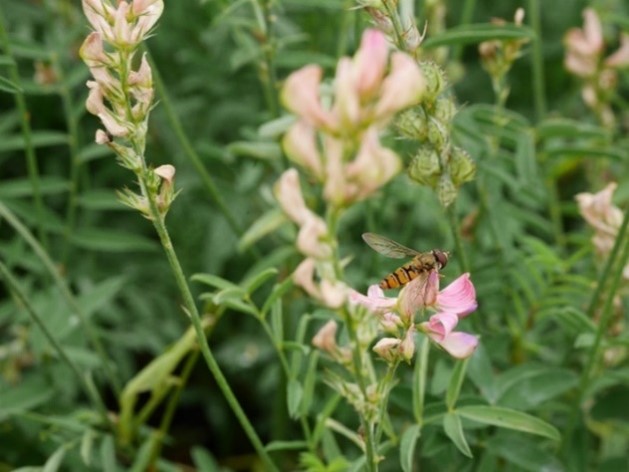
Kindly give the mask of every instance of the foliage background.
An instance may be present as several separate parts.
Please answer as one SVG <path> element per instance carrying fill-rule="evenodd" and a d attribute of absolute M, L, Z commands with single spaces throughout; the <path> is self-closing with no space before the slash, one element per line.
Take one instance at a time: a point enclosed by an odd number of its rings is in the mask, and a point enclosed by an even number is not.
<path fill-rule="evenodd" d="M 532 65 L 535 58 L 530 44 L 509 75 L 510 94 L 505 121 L 495 123 L 491 82 L 481 67 L 475 44 L 461 45 L 461 61 L 446 66 L 461 110 L 454 125 L 457 138 L 478 163 L 478 180 L 463 187 L 456 210 L 457 218 L 471 224 L 465 244 L 481 307 L 472 330 L 482 335 L 482 347 L 470 363 L 465 393 L 469 398 L 482 397 L 541 417 L 563 430 L 575 427 L 573 442 L 561 447 L 520 434 L 470 429 L 477 454 L 473 462 L 460 455 L 437 428 L 428 429 L 420 449 L 427 470 L 483 469 L 506 459 L 509 470 L 622 467 L 627 464 L 627 386 L 625 304 L 617 307 L 613 335 L 605 340 L 606 363 L 598 368 L 598 384 L 589 384 L 591 405 L 575 426 L 568 426 L 596 323 L 586 311 L 602 265 L 590 248 L 589 233 L 577 212 L 573 196 L 580 191 L 598 191 L 611 178 L 619 183 L 616 201 L 627 201 L 627 74 L 621 75 L 616 106 L 620 124 L 612 133 L 600 127 L 581 101 L 578 81 L 564 71 L 562 38 L 569 27 L 581 25 L 581 12 L 589 2 L 563 0 L 557 3 L 539 2 L 545 110 L 537 108 Z M 177 169 L 177 187 L 183 189 L 167 219 L 172 237 L 187 274 L 209 273 L 237 283 L 267 267 L 279 267 L 278 281 L 288 276 L 300 258 L 291 243 L 295 231 L 277 218 L 271 187 L 284 166 L 275 131 L 263 125 L 283 114 L 275 96 L 264 95 L 265 60 L 271 59 L 279 82 L 294 69 L 316 61 L 332 76 L 337 57 L 353 53 L 369 18 L 350 1 L 283 0 L 266 3 L 274 20 L 270 50 L 261 35 L 251 2 L 167 0 L 165 12 L 148 47 L 167 96 L 158 88 L 159 103 L 152 114 L 147 155 L 154 166 L 171 162 Z M 130 185 L 130 175 L 114 163 L 112 153 L 92 143 L 98 123 L 84 112 L 88 71 L 76 54 L 88 30 L 77 1 L 3 0 L 0 6 L 11 47 L 1 58 L 15 57 L 32 129 L 45 211 L 40 212 L 35 205 L 14 93 L 0 93 L 0 200 L 38 236 L 96 326 L 120 378 L 126 382 L 182 335 L 188 325 L 172 276 L 150 224 L 118 203 L 114 190 Z M 87 405 L 75 380 L 60 363 L 5 285 L 0 310 L 0 470 L 44 463 L 60 446 L 70 444 L 64 461 L 69 470 L 83 470 L 79 449 Z M 366 250 L 359 235 L 370 229 L 414 247 L 454 247 L 448 219 L 431 191 L 414 185 L 402 174 L 378 198 L 355 207 L 341 223 L 341 252 L 353 258 L 347 273 L 354 287 L 363 290 L 395 265 Z M 211 334 L 210 343 L 253 424 L 265 441 L 290 439 L 297 429 L 286 413 L 284 381 L 272 347 L 256 320 L 228 308 Z M 181 394 L 160 467 L 176 463 L 208 467 L 210 454 L 224 465 L 243 470 L 252 466 L 251 449 L 205 366 L 198 362 Z M 111 411 L 118 411 L 116 396 L 103 382 L 100 361 L 88 347 L 80 329 L 32 248 L 4 220 L 0 228 L 0 255 L 72 358 L 93 375 Z M 617 46 L 619 30 L 629 31 L 629 8 L 622 0 L 596 1 L 612 51 Z M 539 3 L 475 1 L 472 22 L 485 23 L 492 17 L 512 18 L 515 8 Z M 314 310 L 296 289 L 287 294 L 283 331 L 294 334 L 302 314 Z M 429 392 L 435 403 L 443 394 L 453 363 L 434 355 Z M 209 173 L 216 191 L 213 195 L 186 150 L 179 127 Z M 403 422 L 409 390 L 402 381 L 392 401 L 395 414 Z M 97 464 L 109 463 L 111 443 L 104 433 L 94 443 Z M 244 231 L 269 211 L 268 233 L 242 240 Z M 463 2 L 447 2 L 447 26 L 459 25 Z M 353 410 L 342 405 L 336 417 L 354 427 Z M 267 282 L 253 298 L 261 304 L 273 286 Z M 456 253 L 445 280 L 458 275 Z M 11 65 L 3 59 L 0 76 L 9 77 Z M 192 286 L 199 296 L 209 288 L 197 283 Z M 282 456 L 286 464 L 295 464 L 295 453 Z M 390 140 L 403 154 L 409 144 Z M 157 428 L 162 409 L 147 424 Z M 322 398 L 329 393 L 322 384 L 316 389 Z M 211 299 L 204 300 L 206 311 L 214 310 Z M 357 454 L 341 439 L 341 449 Z M 566 128 L 552 127 L 561 117 Z M 51 80 L 36 79 L 38 70 Z M 486 207 L 478 204 L 486 190 Z M 413 369 L 401 373 L 407 381 Z M 424 2 L 417 2 L 420 19 Z M 233 222 L 220 209 L 224 204 Z"/>

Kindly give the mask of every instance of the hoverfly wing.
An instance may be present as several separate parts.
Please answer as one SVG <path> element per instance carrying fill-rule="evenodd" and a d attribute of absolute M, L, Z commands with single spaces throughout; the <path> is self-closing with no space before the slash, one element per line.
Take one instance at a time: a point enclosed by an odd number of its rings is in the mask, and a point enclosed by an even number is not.
<path fill-rule="evenodd" d="M 372 249 L 381 254 L 388 257 L 395 258 L 414 257 L 422 253 L 420 253 L 403 245 L 381 235 L 373 233 L 363 233 L 362 238 Z"/>

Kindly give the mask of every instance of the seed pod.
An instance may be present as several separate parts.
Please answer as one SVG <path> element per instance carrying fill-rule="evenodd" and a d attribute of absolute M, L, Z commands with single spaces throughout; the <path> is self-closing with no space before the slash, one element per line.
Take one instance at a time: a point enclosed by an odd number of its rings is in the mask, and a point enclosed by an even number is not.
<path fill-rule="evenodd" d="M 421 184 L 435 188 L 439 180 L 441 172 L 441 167 L 438 153 L 432 148 L 424 147 L 419 150 L 409 166 L 408 171 L 410 178 Z"/>

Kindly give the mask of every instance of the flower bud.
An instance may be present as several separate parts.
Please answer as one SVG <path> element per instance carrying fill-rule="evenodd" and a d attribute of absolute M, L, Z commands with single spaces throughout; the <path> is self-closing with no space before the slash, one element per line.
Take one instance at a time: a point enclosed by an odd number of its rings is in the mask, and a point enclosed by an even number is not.
<path fill-rule="evenodd" d="M 428 130 L 427 132 L 428 142 L 434 146 L 438 150 L 443 150 L 444 144 L 448 142 L 449 137 L 448 128 L 447 129 L 448 123 L 441 122 L 431 118 L 428 122 Z"/>
<path fill-rule="evenodd" d="M 415 107 L 404 111 L 397 116 L 394 125 L 398 133 L 404 137 L 417 140 L 421 142 L 425 141 L 427 138 L 427 121 L 428 119 L 424 110 L 420 107 Z"/>
<path fill-rule="evenodd" d="M 330 354 L 335 353 L 338 347 L 336 341 L 336 336 L 338 325 L 334 320 L 330 320 L 320 329 L 312 340 L 312 344 L 319 349 Z"/>
<path fill-rule="evenodd" d="M 433 148 L 427 147 L 423 147 L 418 152 L 412 161 L 408 168 L 408 171 L 410 178 L 423 185 L 427 185 L 434 188 L 438 183 L 441 172 L 441 167 L 439 157 L 437 153 Z"/>
<path fill-rule="evenodd" d="M 373 348 L 373 351 L 381 357 L 386 361 L 390 363 L 394 361 L 399 355 L 401 342 L 399 339 L 391 338 L 383 338 L 379 340 Z"/>
<path fill-rule="evenodd" d="M 465 150 L 457 146 L 455 146 L 451 151 L 450 155 L 449 170 L 453 183 L 457 188 L 465 182 L 472 180 L 474 177 L 476 167 L 474 162 Z"/>
<path fill-rule="evenodd" d="M 445 207 L 447 207 L 455 201 L 457 194 L 457 190 L 449 174 L 444 172 L 440 177 L 437 189 L 437 192 L 440 203 Z"/>
<path fill-rule="evenodd" d="M 436 102 L 434 108 L 432 115 L 436 119 L 442 123 L 451 123 L 457 111 L 454 101 L 449 97 L 439 97 Z"/>
<path fill-rule="evenodd" d="M 442 93 L 448 83 L 445 74 L 442 68 L 433 62 L 424 62 L 420 64 L 426 84 L 424 95 L 424 100 L 428 102 L 433 102 L 437 100 L 438 95 Z"/>
<path fill-rule="evenodd" d="M 414 355 L 415 349 L 415 338 L 414 340 L 415 329 L 414 325 L 411 325 L 406 334 L 400 345 L 400 353 L 403 359 L 410 363 Z"/>

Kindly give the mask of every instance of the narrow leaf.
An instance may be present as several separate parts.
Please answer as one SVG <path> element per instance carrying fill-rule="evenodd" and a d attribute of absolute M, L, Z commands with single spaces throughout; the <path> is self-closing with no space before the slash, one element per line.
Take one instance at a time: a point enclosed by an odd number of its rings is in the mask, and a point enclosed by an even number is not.
<path fill-rule="evenodd" d="M 421 425 L 415 424 L 406 429 L 402 435 L 400 442 L 400 461 L 401 467 L 404 472 L 410 472 L 413 470 L 414 456 L 416 444 L 421 434 Z"/>
<path fill-rule="evenodd" d="M 466 406 L 458 408 L 456 411 L 461 417 L 485 424 L 516 430 L 546 437 L 558 442 L 561 437 L 559 432 L 555 427 L 544 421 L 525 413 L 519 411 L 501 407 L 478 405 L 480 406 Z"/>
<path fill-rule="evenodd" d="M 469 25 L 463 25 L 451 28 L 445 32 L 434 36 L 422 43 L 423 47 L 428 49 L 443 46 L 448 46 L 472 43 L 478 43 L 491 40 L 504 40 L 531 39 L 535 38 L 535 33 L 529 27 L 510 25 L 480 24 L 473 24 Z"/>
<path fill-rule="evenodd" d="M 443 423 L 444 430 L 446 434 L 453 442 L 460 452 L 469 458 L 473 457 L 463 431 L 461 419 L 456 412 L 449 412 L 444 416 Z"/>
<path fill-rule="evenodd" d="M 302 400 L 303 392 L 303 388 L 301 383 L 296 379 L 289 379 L 287 386 L 287 401 L 288 411 L 291 418 L 295 419 L 299 417 L 299 408 Z"/>
<path fill-rule="evenodd" d="M 23 91 L 19 85 L 6 78 L 2 76 L 0 76 L 0 91 L 6 92 L 12 94 L 18 93 Z"/>
<path fill-rule="evenodd" d="M 467 364 L 470 358 L 463 360 L 457 361 L 454 369 L 451 376 L 448 388 L 446 392 L 446 405 L 449 410 L 452 410 L 458 398 L 462 384 L 464 380 Z"/>
<path fill-rule="evenodd" d="M 61 465 L 67 450 L 65 444 L 55 451 L 47 460 L 43 467 L 42 472 L 55 472 L 59 469 Z"/>
<path fill-rule="evenodd" d="M 412 401 L 415 420 L 418 424 L 422 424 L 423 420 L 424 406 L 427 375 L 428 357 L 430 347 L 430 343 L 426 337 L 421 337 L 421 345 L 417 350 L 415 365 L 413 375 L 413 380 Z"/>

